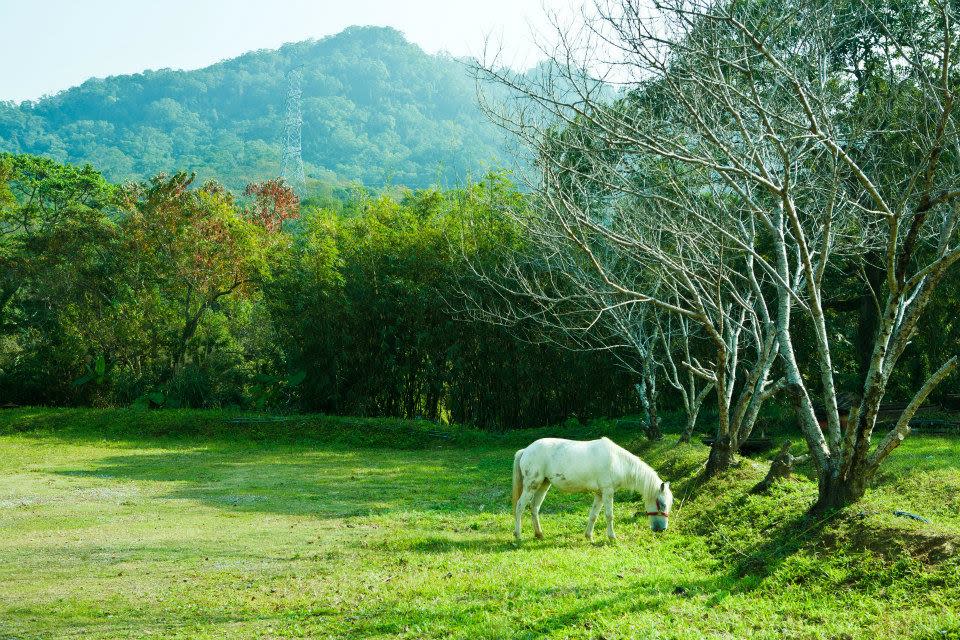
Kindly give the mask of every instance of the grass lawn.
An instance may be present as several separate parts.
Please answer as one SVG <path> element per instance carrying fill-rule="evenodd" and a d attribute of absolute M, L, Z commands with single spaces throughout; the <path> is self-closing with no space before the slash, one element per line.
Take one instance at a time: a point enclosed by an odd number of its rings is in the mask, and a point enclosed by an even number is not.
<path fill-rule="evenodd" d="M 771 497 L 745 494 L 764 469 L 748 459 L 726 478 L 697 489 L 691 479 L 706 450 L 698 445 L 674 448 L 672 435 L 659 445 L 632 445 L 676 486 L 675 516 L 667 533 L 656 536 L 635 513 L 643 505 L 621 498 L 615 505 L 619 542 L 589 544 L 582 535 L 590 498 L 550 492 L 541 515 L 547 539 L 533 540 L 528 516 L 522 545 L 513 544 L 509 509 L 510 469 L 517 445 L 547 431 L 498 437 L 436 432 L 427 427 L 379 421 L 276 423 L 231 436 L 226 414 L 210 412 L 55 411 L 23 409 L 0 412 L 0 638 L 271 638 L 275 637 L 470 638 L 960 638 L 960 469 L 960 438 L 909 438 L 864 503 L 819 525 L 802 519 L 815 488 L 803 478 L 778 486 Z M 932 519 L 931 525 L 891 515 L 901 508 Z M 606 429 L 602 424 L 584 429 L 591 434 Z"/>

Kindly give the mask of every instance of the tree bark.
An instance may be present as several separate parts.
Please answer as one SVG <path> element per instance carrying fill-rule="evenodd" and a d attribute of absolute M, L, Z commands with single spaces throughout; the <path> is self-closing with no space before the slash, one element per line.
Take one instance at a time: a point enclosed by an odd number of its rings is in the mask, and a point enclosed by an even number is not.
<path fill-rule="evenodd" d="M 877 331 L 879 326 L 880 313 L 875 292 L 881 291 L 885 274 L 882 268 L 874 263 L 882 259 L 873 252 L 864 261 L 864 270 L 869 289 L 863 293 L 859 300 L 858 319 L 854 342 L 857 352 L 859 382 L 862 389 L 866 381 Z"/>
<path fill-rule="evenodd" d="M 649 418 L 647 434 L 649 439 L 655 441 L 662 439 L 663 435 L 662 430 L 659 423 L 655 398 L 650 407 L 648 416 Z"/>
<path fill-rule="evenodd" d="M 729 434 L 718 435 L 711 447 L 706 467 L 704 474 L 705 478 L 711 478 L 729 469 L 733 460 L 733 452 Z"/>
<path fill-rule="evenodd" d="M 657 405 L 656 389 L 655 384 L 651 384 L 646 374 L 641 381 L 636 387 L 646 418 L 646 434 L 649 439 L 654 441 L 662 439 L 663 434 L 659 424 L 656 403 Z"/>
<path fill-rule="evenodd" d="M 689 443 L 691 439 L 696 426 L 698 407 L 696 412 L 693 410 L 688 411 L 686 418 L 686 423 L 679 440 L 679 443 Z"/>
<path fill-rule="evenodd" d="M 751 489 L 751 493 L 767 493 L 776 482 L 790 478 L 796 465 L 809 459 L 809 455 L 794 456 L 789 452 L 793 442 L 788 441 L 783 444 L 779 453 L 773 460 L 765 478 Z"/>
<path fill-rule="evenodd" d="M 865 492 L 868 479 L 865 474 L 855 473 L 844 479 L 830 475 L 821 475 L 819 481 L 819 493 L 817 501 L 810 510 L 811 515 L 818 516 L 823 516 L 833 511 L 850 505 L 861 499 Z"/>
<path fill-rule="evenodd" d="M 195 334 L 205 309 L 206 308 L 202 307 L 193 317 L 188 318 L 181 332 L 181 335 L 175 349 L 173 366 L 171 377 L 179 371 L 185 360 L 187 347 L 188 344 Z"/>

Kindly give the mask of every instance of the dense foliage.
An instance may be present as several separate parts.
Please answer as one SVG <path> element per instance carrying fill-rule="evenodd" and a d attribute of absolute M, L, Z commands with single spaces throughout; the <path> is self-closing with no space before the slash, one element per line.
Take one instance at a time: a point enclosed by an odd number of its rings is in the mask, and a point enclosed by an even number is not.
<path fill-rule="evenodd" d="M 403 191 L 394 196 L 357 194 L 345 201 L 297 201 L 281 181 L 253 182 L 239 199 L 214 181 L 200 184 L 183 172 L 121 187 L 106 181 L 94 168 L 63 165 L 44 157 L 0 155 L 0 402 L 23 404 L 243 407 L 424 418 L 495 427 L 531 425 L 639 410 L 635 376 L 612 351 L 584 352 L 521 322 L 506 327 L 466 316 L 465 295 L 488 308 L 498 304 L 503 293 L 476 279 L 474 270 L 496 273 L 505 251 L 524 252 L 522 239 L 502 211 L 526 208 L 528 201 L 498 174 L 464 189 Z M 957 278 L 951 278 L 918 335 L 890 399 L 901 400 L 942 354 L 958 349 L 955 317 Z M 840 379 L 857 379 L 862 361 L 854 338 L 862 321 L 858 306 L 841 302 L 855 289 L 844 274 L 835 274 L 833 289 L 838 302 L 830 317 L 843 346 L 835 362 Z M 680 402 L 667 388 L 659 402 L 668 408 Z M 934 397 L 941 400 L 954 391 L 947 384 Z"/>
<path fill-rule="evenodd" d="M 631 379 L 600 354 L 571 351 L 523 340 L 522 327 L 506 328 L 463 318 L 452 301 L 468 286 L 479 296 L 490 293 L 470 280 L 467 257 L 482 261 L 494 246 L 517 242 L 516 233 L 497 212 L 503 207 L 523 207 L 524 199 L 500 176 L 461 190 L 405 192 L 397 197 L 359 195 L 337 211 L 306 204 L 301 212 L 288 187 L 277 181 L 249 185 L 242 201 L 213 181 L 198 186 L 189 174 L 159 175 L 146 182 L 116 188 L 90 167 L 78 168 L 31 156 L 0 156 L 0 398 L 13 403 L 275 408 L 448 420 L 491 428 L 526 425 L 629 411 L 636 402 Z M 470 245 L 454 242 L 467 222 L 472 229 Z"/>
<path fill-rule="evenodd" d="M 287 94 L 286 74 L 299 66 L 302 70 L 303 151 L 309 187 L 355 180 L 376 188 L 389 183 L 423 187 L 437 183 L 459 183 L 501 158 L 502 134 L 486 120 L 476 104 L 474 84 L 461 62 L 442 55 L 429 55 L 389 28 L 355 27 L 329 38 L 286 45 L 278 50 L 257 51 L 195 71 L 160 70 L 88 81 L 79 86 L 34 102 L 0 104 L 0 152 L 43 154 L 63 162 L 95 164 L 112 182 L 148 178 L 158 173 L 187 169 L 204 179 L 216 178 L 237 191 L 250 180 L 274 178 L 279 168 Z"/>

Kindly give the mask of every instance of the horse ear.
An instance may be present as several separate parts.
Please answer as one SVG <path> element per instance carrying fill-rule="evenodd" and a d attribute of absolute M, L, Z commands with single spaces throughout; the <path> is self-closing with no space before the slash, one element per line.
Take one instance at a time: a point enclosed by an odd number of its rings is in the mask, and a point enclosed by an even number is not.
<path fill-rule="evenodd" d="M 669 483 L 663 482 L 661 484 L 660 490 L 661 492 L 665 491 L 665 490 Z"/>

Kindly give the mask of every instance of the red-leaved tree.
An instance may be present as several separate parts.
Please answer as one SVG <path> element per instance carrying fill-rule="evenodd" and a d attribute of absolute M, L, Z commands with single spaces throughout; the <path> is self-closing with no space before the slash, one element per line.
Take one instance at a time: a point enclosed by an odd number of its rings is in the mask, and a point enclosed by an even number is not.
<path fill-rule="evenodd" d="M 279 230 L 285 220 L 295 219 L 299 217 L 300 200 L 292 188 L 281 178 L 275 178 L 261 182 L 248 183 L 244 191 L 244 196 L 253 197 L 253 201 L 248 213 L 249 217 L 255 222 L 261 225 L 269 232 L 275 232 Z"/>

